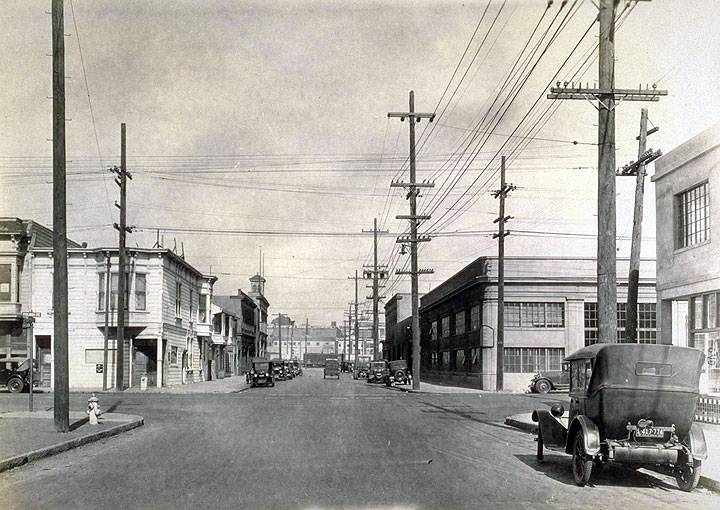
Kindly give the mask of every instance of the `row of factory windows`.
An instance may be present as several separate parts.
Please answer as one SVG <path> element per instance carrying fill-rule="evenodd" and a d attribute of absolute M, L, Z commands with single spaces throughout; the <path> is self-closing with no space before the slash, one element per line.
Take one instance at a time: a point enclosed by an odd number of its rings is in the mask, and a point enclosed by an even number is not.
<path fill-rule="evenodd" d="M 657 342 L 657 334 L 656 303 L 638 303 L 637 324 L 637 338 L 639 343 L 646 343 L 653 344 Z M 584 305 L 584 337 L 585 345 L 591 345 L 597 342 L 598 338 L 598 326 L 599 322 L 598 315 L 597 303 L 587 301 Z M 617 342 L 626 342 L 627 303 L 617 303 L 616 311 L 617 325 Z"/>
<path fill-rule="evenodd" d="M 504 326 L 510 328 L 563 328 L 565 315 L 564 303 L 542 302 L 505 302 L 504 307 Z M 465 310 L 443 317 L 440 321 L 440 330 L 438 330 L 438 321 L 432 321 L 430 330 L 431 340 L 463 334 L 467 331 L 475 331 L 481 329 L 480 305 L 471 307 L 469 316 L 470 320 L 467 325 Z M 451 316 L 453 329 L 451 334 Z"/>
<path fill-rule="evenodd" d="M 504 347 L 504 368 L 506 373 L 535 373 L 541 371 L 560 370 L 565 353 L 565 348 Z M 481 348 L 471 348 L 446 351 L 431 352 L 429 369 L 456 372 L 482 372 L 481 361 L 482 357 Z"/>

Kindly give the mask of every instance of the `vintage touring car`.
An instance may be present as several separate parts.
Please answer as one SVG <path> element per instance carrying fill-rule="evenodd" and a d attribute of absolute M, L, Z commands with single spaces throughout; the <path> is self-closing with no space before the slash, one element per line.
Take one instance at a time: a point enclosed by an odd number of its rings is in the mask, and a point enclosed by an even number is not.
<path fill-rule="evenodd" d="M 564 359 L 570 366 L 570 409 L 567 418 L 562 404 L 556 404 L 549 410 L 535 410 L 531 416 L 538 424 L 537 461 L 544 462 L 544 448 L 564 451 L 572 456 L 572 469 L 575 482 L 581 486 L 589 481 L 593 470 L 607 463 L 616 462 L 636 467 L 647 466 L 663 466 L 672 469 L 679 487 L 691 492 L 699 483 L 702 461 L 707 458 L 707 448 L 702 428 L 692 420 L 699 393 L 699 379 L 704 355 L 697 349 L 667 345 L 633 344 L 593 344 L 579 350 Z"/>

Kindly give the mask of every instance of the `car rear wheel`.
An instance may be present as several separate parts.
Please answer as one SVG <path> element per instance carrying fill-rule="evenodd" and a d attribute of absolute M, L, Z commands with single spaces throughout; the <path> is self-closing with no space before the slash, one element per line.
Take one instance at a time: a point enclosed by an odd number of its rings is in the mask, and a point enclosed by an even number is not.
<path fill-rule="evenodd" d="M 544 379 L 540 379 L 534 384 L 536 392 L 541 393 L 548 393 L 552 390 L 552 385 L 548 380 Z"/>
<path fill-rule="evenodd" d="M 586 485 L 591 477 L 593 465 L 593 460 L 586 455 L 584 447 L 584 438 L 582 432 L 578 432 L 575 436 L 574 441 L 572 463 L 573 473 L 574 479 L 577 485 L 582 486 Z"/>
<path fill-rule="evenodd" d="M 8 390 L 13 393 L 18 393 L 23 391 L 24 387 L 24 382 L 20 379 L 16 377 L 12 378 L 8 381 L 7 386 Z"/>
<path fill-rule="evenodd" d="M 676 467 L 675 474 L 676 481 L 680 489 L 687 492 L 693 491 L 697 486 L 699 482 L 701 474 L 701 461 L 696 460 L 691 464 L 686 464 Z"/>

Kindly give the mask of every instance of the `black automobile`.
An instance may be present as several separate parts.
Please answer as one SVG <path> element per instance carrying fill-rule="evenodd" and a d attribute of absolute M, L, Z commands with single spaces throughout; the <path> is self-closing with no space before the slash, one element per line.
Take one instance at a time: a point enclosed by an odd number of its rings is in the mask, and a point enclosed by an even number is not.
<path fill-rule="evenodd" d="M 397 384 L 412 384 L 412 376 L 406 360 L 394 360 L 388 362 L 388 371 L 384 381 L 387 386 L 394 386 Z"/>
<path fill-rule="evenodd" d="M 568 390 L 570 382 L 568 364 L 563 364 L 562 370 L 554 370 L 537 373 L 532 379 L 529 386 L 530 391 L 534 393 L 547 393 L 553 390 Z"/>
<path fill-rule="evenodd" d="M 283 361 L 275 358 L 272 362 L 272 366 L 274 378 L 277 381 L 284 381 L 288 379 L 286 370 Z"/>
<path fill-rule="evenodd" d="M 387 364 L 383 359 L 379 361 L 374 361 L 370 362 L 367 377 L 367 383 L 383 383 L 390 373 Z"/>
<path fill-rule="evenodd" d="M 29 388 L 30 380 L 30 364 L 29 359 L 8 358 L 4 359 L 0 359 L 0 387 L 5 386 L 11 393 L 19 393 Z M 34 386 L 37 386 L 37 376 L 34 381 Z"/>
<path fill-rule="evenodd" d="M 286 360 L 284 361 L 283 362 L 283 367 L 286 379 L 293 379 L 296 375 L 292 361 Z"/>
<path fill-rule="evenodd" d="M 249 374 L 250 382 L 251 387 L 263 386 L 267 387 L 271 387 L 275 385 L 275 378 L 273 369 L 274 365 L 272 361 L 262 359 L 258 359 L 252 361 L 252 367 Z"/>
<path fill-rule="evenodd" d="M 354 379 L 366 379 L 368 372 L 368 363 L 361 361 L 357 363 L 357 366 L 353 366 L 352 370 Z"/>

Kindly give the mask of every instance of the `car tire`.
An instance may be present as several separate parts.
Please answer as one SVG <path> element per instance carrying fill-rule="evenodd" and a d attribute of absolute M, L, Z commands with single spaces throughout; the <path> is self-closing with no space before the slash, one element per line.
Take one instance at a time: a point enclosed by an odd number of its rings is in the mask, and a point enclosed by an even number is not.
<path fill-rule="evenodd" d="M 541 379 L 537 381 L 536 381 L 534 385 L 535 391 L 538 393 L 548 393 L 552 390 L 552 386 L 551 382 L 546 379 Z"/>
<path fill-rule="evenodd" d="M 395 381 L 406 381 L 405 372 L 401 370 L 397 370 L 395 374 L 394 373 Z"/>
<path fill-rule="evenodd" d="M 16 377 L 12 377 L 7 383 L 7 389 L 12 393 L 19 393 L 23 391 L 25 385 L 21 378 Z"/>
<path fill-rule="evenodd" d="M 572 464 L 572 469 L 575 482 L 578 486 L 583 486 L 587 484 L 591 477 L 593 465 L 593 459 L 588 457 L 585 452 L 584 443 L 584 437 L 582 431 L 578 431 L 575 436 L 573 441 Z"/>
<path fill-rule="evenodd" d="M 701 476 L 701 461 L 696 460 L 691 464 L 686 464 L 676 467 L 674 475 L 679 488 L 686 492 L 692 492 L 697 486 Z"/>

